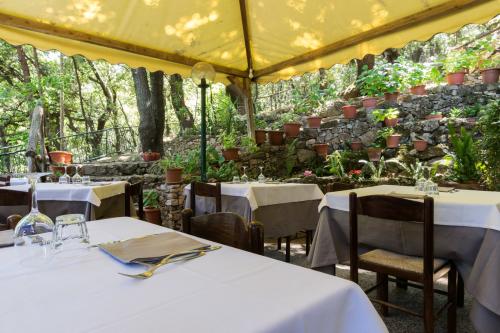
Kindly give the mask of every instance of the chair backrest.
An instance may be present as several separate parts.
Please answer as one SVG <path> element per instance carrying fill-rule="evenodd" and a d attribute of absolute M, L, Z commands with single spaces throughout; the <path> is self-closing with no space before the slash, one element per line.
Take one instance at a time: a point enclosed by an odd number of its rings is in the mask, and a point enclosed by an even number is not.
<path fill-rule="evenodd" d="M 215 185 L 206 183 L 196 182 L 192 182 L 190 192 L 190 204 L 194 215 L 196 215 L 196 196 L 211 197 L 215 198 L 216 206 L 216 212 L 222 212 L 221 185 L 218 181 Z"/>
<path fill-rule="evenodd" d="M 10 177 L 11 179 L 10 175 L 0 175 L 0 187 L 7 186 L 11 185 L 10 184 Z"/>
<path fill-rule="evenodd" d="M 335 182 L 333 183 L 328 183 L 326 186 L 326 191 L 329 192 L 333 192 L 346 190 L 350 190 L 355 188 L 355 186 L 354 184 L 346 183 L 341 183 Z"/>
<path fill-rule="evenodd" d="M 7 217 L 13 214 L 19 214 L 23 215 L 31 210 L 32 198 L 32 192 L 30 188 L 27 192 L 9 190 L 4 188 L 0 188 L 0 223 L 7 224 Z M 25 212 L 19 211 L 24 210 Z"/>
<path fill-rule="evenodd" d="M 183 232 L 212 241 L 262 255 L 264 252 L 264 236 L 263 225 L 258 222 L 252 222 L 247 224 L 243 218 L 236 214 L 227 212 L 202 215 L 195 217 L 193 212 L 190 208 L 182 210 L 183 228 Z"/>
<path fill-rule="evenodd" d="M 434 222 L 434 199 L 425 195 L 423 202 L 384 195 L 373 195 L 358 197 L 356 193 L 352 192 L 349 196 L 350 247 L 351 280 L 357 281 L 358 251 L 358 215 L 390 220 L 409 222 L 416 222 L 423 223 L 423 248 L 424 270 L 424 276 L 432 276 L 433 272 L 434 250 L 433 248 L 434 240 L 433 226 Z"/>
<path fill-rule="evenodd" d="M 143 196 L 143 180 L 132 184 L 128 183 L 125 184 L 125 216 L 131 217 L 131 198 L 137 197 L 138 211 L 138 215 L 139 219 L 144 220 Z"/>

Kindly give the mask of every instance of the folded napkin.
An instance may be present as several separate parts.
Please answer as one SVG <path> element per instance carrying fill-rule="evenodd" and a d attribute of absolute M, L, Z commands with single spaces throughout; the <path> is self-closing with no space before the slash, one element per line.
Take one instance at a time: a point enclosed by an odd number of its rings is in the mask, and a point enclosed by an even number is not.
<path fill-rule="evenodd" d="M 389 195 L 395 197 L 399 198 L 414 199 L 424 199 L 425 196 L 420 194 L 403 193 L 391 192 L 390 191 Z"/>
<path fill-rule="evenodd" d="M 13 246 L 14 244 L 13 236 L 14 234 L 13 230 L 6 230 L 4 231 L 0 231 L 0 248 L 5 247 Z"/>
<path fill-rule="evenodd" d="M 98 247 L 122 263 L 130 263 L 136 261 L 150 261 L 154 258 L 159 260 L 171 254 L 184 252 L 209 246 L 205 244 L 175 232 L 168 232 L 159 234 L 151 235 L 139 238 L 135 238 L 123 241 L 119 241 L 108 243 L 99 244 Z"/>

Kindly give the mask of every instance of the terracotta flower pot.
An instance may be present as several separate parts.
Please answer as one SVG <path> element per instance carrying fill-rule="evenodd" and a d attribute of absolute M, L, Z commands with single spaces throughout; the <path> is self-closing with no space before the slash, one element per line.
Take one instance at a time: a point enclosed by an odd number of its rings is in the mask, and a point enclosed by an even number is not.
<path fill-rule="evenodd" d="M 234 160 L 238 160 L 239 158 L 239 148 L 230 148 L 222 150 L 222 153 L 225 160 L 229 161 Z"/>
<path fill-rule="evenodd" d="M 366 97 L 362 99 L 362 104 L 364 108 L 373 108 L 377 106 L 377 98 L 375 97 Z"/>
<path fill-rule="evenodd" d="M 497 83 L 499 79 L 500 69 L 498 68 L 489 68 L 487 69 L 481 70 L 482 80 L 484 84 L 493 84 Z"/>
<path fill-rule="evenodd" d="M 285 133 L 282 131 L 268 131 L 268 135 L 269 141 L 271 145 L 282 145 L 284 141 L 283 134 Z"/>
<path fill-rule="evenodd" d="M 367 153 L 370 161 L 376 162 L 374 161 L 379 161 L 381 157 L 382 150 L 383 149 L 374 147 L 371 147 L 367 148 Z"/>
<path fill-rule="evenodd" d="M 393 134 L 395 135 L 391 135 L 386 138 L 386 144 L 387 148 L 396 148 L 398 147 L 400 142 L 401 136 L 400 134 Z"/>
<path fill-rule="evenodd" d="M 356 107 L 352 105 L 346 105 L 341 107 L 343 112 L 344 118 L 348 119 L 352 119 L 356 118 L 357 112 Z"/>
<path fill-rule="evenodd" d="M 350 146 L 353 151 L 358 151 L 362 150 L 363 146 L 363 145 L 361 141 L 354 141 L 352 142 L 351 142 Z"/>
<path fill-rule="evenodd" d="M 390 93 L 386 92 L 385 94 L 384 92 L 384 97 L 385 101 L 392 103 L 396 103 L 399 96 L 399 92 Z"/>
<path fill-rule="evenodd" d="M 141 155 L 144 161 L 148 162 L 153 161 L 155 161 L 160 159 L 160 153 L 158 152 L 142 152 Z"/>
<path fill-rule="evenodd" d="M 146 221 L 157 225 L 161 225 L 161 212 L 159 208 L 145 207 L 144 208 L 144 212 Z"/>
<path fill-rule="evenodd" d="M 308 127 L 311 128 L 320 128 L 321 124 L 321 122 L 322 118 L 318 116 L 311 116 L 307 118 Z"/>
<path fill-rule="evenodd" d="M 73 154 L 71 152 L 63 151 L 53 151 L 49 153 L 50 158 L 53 164 L 69 164 L 72 162 L 72 158 Z"/>
<path fill-rule="evenodd" d="M 426 150 L 427 148 L 428 143 L 424 140 L 414 140 L 413 143 L 416 150 L 421 152 Z"/>
<path fill-rule="evenodd" d="M 255 130 L 255 140 L 258 145 L 262 144 L 266 142 L 267 135 L 267 131 L 265 130 Z"/>
<path fill-rule="evenodd" d="M 177 184 L 182 182 L 182 175 L 183 169 L 181 168 L 170 168 L 166 170 L 166 183 L 169 184 Z"/>
<path fill-rule="evenodd" d="M 425 95 L 427 94 L 426 90 L 425 85 L 419 85 L 417 86 L 411 87 L 410 90 L 411 94 L 416 95 Z"/>
<path fill-rule="evenodd" d="M 329 148 L 328 144 L 323 143 L 321 144 L 314 144 L 314 148 L 318 155 L 325 157 L 328 155 L 328 148 Z"/>
<path fill-rule="evenodd" d="M 428 114 L 430 115 L 426 115 L 425 118 L 427 120 L 439 120 L 443 118 L 443 115 L 441 114 Z"/>
<path fill-rule="evenodd" d="M 398 118 L 394 118 L 390 119 L 385 117 L 384 122 L 387 128 L 388 127 L 394 127 L 396 126 L 398 122 Z"/>
<path fill-rule="evenodd" d="M 451 73 L 447 74 L 447 81 L 449 85 L 461 85 L 464 83 L 465 75 L 466 74 L 465 71 L 460 71 L 462 72 Z"/>
<path fill-rule="evenodd" d="M 286 136 L 290 138 L 294 138 L 298 137 L 300 133 L 301 123 L 286 123 L 282 126 L 284 126 L 284 131 Z"/>

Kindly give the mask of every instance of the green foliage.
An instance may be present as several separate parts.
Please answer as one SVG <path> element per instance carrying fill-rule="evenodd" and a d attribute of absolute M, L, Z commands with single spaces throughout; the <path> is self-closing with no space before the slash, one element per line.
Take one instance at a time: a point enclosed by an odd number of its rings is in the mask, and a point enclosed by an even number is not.
<path fill-rule="evenodd" d="M 399 115 L 399 110 L 396 108 L 388 108 L 386 109 L 376 109 L 372 111 L 372 115 L 375 123 L 381 122 L 385 120 L 386 119 L 394 119 L 398 117 Z"/>
<path fill-rule="evenodd" d="M 443 66 L 446 73 L 454 73 L 468 70 L 474 66 L 476 62 L 476 53 L 471 49 L 464 50 L 460 49 L 458 50 L 453 50 L 447 53 L 446 57 L 441 61 Z"/>
<path fill-rule="evenodd" d="M 327 169 L 330 174 L 337 176 L 341 178 L 345 177 L 346 175 L 345 170 L 343 166 L 343 157 L 341 153 L 337 150 L 331 154 L 327 156 L 325 169 Z"/>
<path fill-rule="evenodd" d="M 385 139 L 384 140 L 388 137 L 395 134 L 395 129 L 392 127 L 385 127 L 381 129 L 377 132 L 378 137 Z"/>
<path fill-rule="evenodd" d="M 219 138 L 224 149 L 236 148 L 237 146 L 237 140 L 236 133 L 232 132 L 229 133 L 225 132 L 227 133 L 222 133 L 219 137 Z"/>
<path fill-rule="evenodd" d="M 144 207 L 151 208 L 159 208 L 159 196 L 156 190 L 148 190 L 144 191 L 143 203 Z"/>
<path fill-rule="evenodd" d="M 377 164 L 371 161 L 363 160 L 358 161 L 364 165 L 362 170 L 365 174 L 369 175 L 371 179 L 375 181 L 379 181 L 381 178 L 385 169 L 385 161 L 383 156 L 382 156 Z"/>
<path fill-rule="evenodd" d="M 297 161 L 296 152 L 296 147 L 297 139 L 294 139 L 291 143 L 286 146 L 285 164 L 286 174 L 289 177 L 292 173 Z"/>
<path fill-rule="evenodd" d="M 292 113 L 283 113 L 280 118 L 280 122 L 283 124 L 290 123 L 295 123 L 300 121 L 300 116 L 296 114 Z"/>
<path fill-rule="evenodd" d="M 487 104 L 480 112 L 480 117 L 478 122 L 479 130 L 482 135 L 482 139 L 477 141 L 478 152 L 480 160 L 484 163 L 484 167 L 483 171 L 485 176 L 486 182 L 491 190 L 500 191 L 500 102 L 496 100 Z"/>
<path fill-rule="evenodd" d="M 380 96 L 383 92 L 384 85 L 383 82 L 384 78 L 383 73 L 376 68 L 370 69 L 365 65 L 362 70 L 361 74 L 356 81 L 356 83 L 360 91 L 363 96 L 373 96 L 371 97 Z"/>
<path fill-rule="evenodd" d="M 449 127 L 450 139 L 453 151 L 453 171 L 452 178 L 453 178 L 459 181 L 478 180 L 479 178 L 478 168 L 480 164 L 478 158 L 476 149 L 472 134 L 467 131 L 462 127 L 459 135 L 456 133 L 455 128 L 450 125 Z"/>
<path fill-rule="evenodd" d="M 401 65 L 403 72 L 402 74 L 403 78 L 403 84 L 409 87 L 413 87 L 425 84 L 426 82 L 430 80 L 430 71 L 429 67 L 424 64 L 406 60 L 401 59 Z"/>
<path fill-rule="evenodd" d="M 356 82 L 363 96 L 378 96 L 385 92 L 392 93 L 402 90 L 404 86 L 403 76 L 404 70 L 404 66 L 398 62 L 392 63 L 382 62 L 384 63 L 377 64 L 370 70 L 365 66 L 361 74 Z"/>
<path fill-rule="evenodd" d="M 234 178 L 233 177 L 238 175 L 238 170 L 235 162 L 233 161 L 228 161 L 226 162 L 221 164 L 220 168 L 214 167 L 209 167 L 207 171 L 207 177 L 210 179 L 215 179 L 218 181 L 230 181 Z"/>
<path fill-rule="evenodd" d="M 250 137 L 246 136 L 241 139 L 241 146 L 249 153 L 255 153 L 259 151 L 259 148 L 256 143 L 255 140 Z"/>
<path fill-rule="evenodd" d="M 455 107 L 450 110 L 450 117 L 453 118 L 465 118 L 476 117 L 480 111 L 481 109 L 481 105 L 477 104 L 476 105 L 463 108 L 464 109 L 457 108 Z"/>

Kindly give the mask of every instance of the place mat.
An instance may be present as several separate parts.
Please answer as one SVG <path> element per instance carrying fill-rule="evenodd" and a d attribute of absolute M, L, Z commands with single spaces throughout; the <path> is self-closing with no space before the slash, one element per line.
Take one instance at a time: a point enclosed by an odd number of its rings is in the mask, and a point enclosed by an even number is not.
<path fill-rule="evenodd" d="M 0 248 L 5 247 L 9 247 L 14 245 L 13 236 L 15 231 L 11 230 L 0 231 Z"/>
<path fill-rule="evenodd" d="M 394 192 L 390 192 L 388 195 L 393 197 L 411 199 L 424 199 L 425 195 L 418 194 L 402 193 Z"/>
<path fill-rule="evenodd" d="M 166 256 L 176 253 L 184 252 L 209 246 L 193 239 L 174 232 L 168 232 L 159 234 L 151 235 L 139 238 L 135 238 L 127 240 L 108 243 L 103 243 L 98 245 L 99 248 L 113 257 L 123 263 L 131 263 L 135 261 L 146 261 L 159 260 Z"/>

